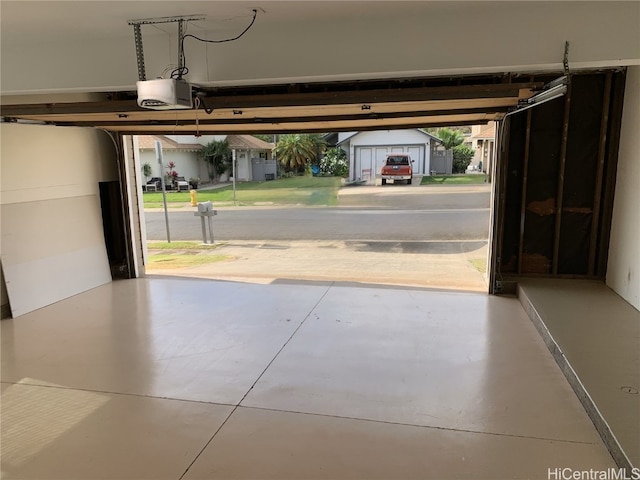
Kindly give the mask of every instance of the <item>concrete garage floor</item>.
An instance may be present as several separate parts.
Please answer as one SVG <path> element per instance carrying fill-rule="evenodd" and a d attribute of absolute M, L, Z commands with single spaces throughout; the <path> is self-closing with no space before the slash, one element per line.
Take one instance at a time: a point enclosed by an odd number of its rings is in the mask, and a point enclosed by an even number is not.
<path fill-rule="evenodd" d="M 558 279 L 524 278 L 519 280 L 518 294 L 525 309 L 580 399 L 620 465 L 624 465 L 630 471 L 635 466 L 640 466 L 640 339 L 640 312 L 599 281 Z"/>
<path fill-rule="evenodd" d="M 517 299 L 473 293 L 438 292 L 426 290 L 281 284 L 265 285 L 155 277 L 114 282 L 2 324 L 2 478 L 104 479 L 372 479 L 549 478 L 549 469 L 601 470 L 615 466 L 587 415 Z"/>

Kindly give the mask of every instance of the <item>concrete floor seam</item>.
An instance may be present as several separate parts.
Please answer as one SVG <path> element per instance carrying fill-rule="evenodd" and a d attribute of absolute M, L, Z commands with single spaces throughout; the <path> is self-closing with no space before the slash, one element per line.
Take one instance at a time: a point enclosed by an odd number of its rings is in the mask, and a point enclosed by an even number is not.
<path fill-rule="evenodd" d="M 209 439 L 195 457 L 178 479 L 178 480 L 182 480 L 183 478 L 198 459 L 207 448 L 209 445 L 239 407 L 240 406 L 235 406 L 233 409 Z"/>
<path fill-rule="evenodd" d="M 287 413 L 301 415 L 308 415 L 317 417 L 359 421 L 378 424 L 401 426 L 461 433 L 465 433 L 503 437 L 556 442 L 561 443 L 584 445 L 595 445 L 595 443 L 591 442 L 551 438 L 492 432 L 486 432 L 474 430 L 433 426 L 429 425 L 419 425 L 407 423 L 380 420 L 356 417 L 307 412 L 289 410 L 246 405 L 239 405 L 234 411 L 239 407 L 243 408 L 264 411 Z"/>
<path fill-rule="evenodd" d="M 189 470 L 194 464 L 233 415 L 241 406 L 242 402 L 251 391 L 260 379 L 291 340 L 309 317 L 322 301 L 333 286 L 329 285 L 324 292 L 303 319 L 287 340 L 282 346 L 246 392 L 242 398 L 212 435 L 179 478 L 178 480 L 182 480 Z"/>
<path fill-rule="evenodd" d="M 97 390 L 84 388 L 70 387 L 58 385 L 50 385 L 31 383 L 26 383 L 6 381 L 0 381 L 0 384 L 14 385 L 30 387 L 43 388 L 84 392 L 100 394 L 105 394 L 141 398 L 163 400 L 201 404 L 229 407 L 237 407 L 238 404 L 214 402 L 171 397 L 123 392 L 119 392 L 103 390 Z"/>
<path fill-rule="evenodd" d="M 297 327 L 271 360 L 263 370 L 244 395 L 238 403 L 236 407 L 240 406 L 247 396 L 263 376 L 279 355 L 289 343 L 302 326 L 326 296 L 332 287 L 333 287 L 333 283 L 327 287 L 325 291 L 320 297 L 305 316 L 301 323 Z"/>

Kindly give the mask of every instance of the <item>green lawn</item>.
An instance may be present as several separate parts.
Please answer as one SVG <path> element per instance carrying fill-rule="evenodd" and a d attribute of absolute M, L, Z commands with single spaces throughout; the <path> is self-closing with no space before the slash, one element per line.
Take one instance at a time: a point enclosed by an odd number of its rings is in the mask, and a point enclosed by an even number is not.
<path fill-rule="evenodd" d="M 170 253 L 168 254 L 150 254 L 148 258 L 147 270 L 152 271 L 170 269 L 175 269 L 199 266 L 233 259 L 234 257 L 226 255 L 212 254 L 186 254 Z"/>
<path fill-rule="evenodd" d="M 245 182 L 236 184 L 236 197 L 238 205 L 272 204 L 277 205 L 337 205 L 337 193 L 342 181 L 339 177 L 317 177 L 305 176 L 281 179 L 265 182 Z M 214 204 L 229 203 L 233 202 L 233 193 L 232 186 L 227 186 L 222 188 L 213 190 L 198 190 L 197 197 L 198 202 L 212 201 Z M 173 204 L 190 204 L 190 192 L 167 192 L 167 202 Z M 144 201 L 145 207 L 162 207 L 162 193 L 144 193 Z"/>
<path fill-rule="evenodd" d="M 449 175 L 423 176 L 421 185 L 463 185 L 482 184 L 486 182 L 488 176 L 481 174 L 476 174 L 466 175 L 462 174 L 460 175 Z"/>
<path fill-rule="evenodd" d="M 487 263 L 486 258 L 482 258 L 480 259 L 471 259 L 469 260 L 472 265 L 481 273 L 485 274 L 487 271 Z"/>
<path fill-rule="evenodd" d="M 150 271 L 193 267 L 234 259 L 234 257 L 211 252 L 220 246 L 220 244 L 210 245 L 192 241 L 180 241 L 174 242 L 150 241 L 146 243 L 149 250 L 148 264 L 145 267 Z"/>
<path fill-rule="evenodd" d="M 212 250 L 218 248 L 222 243 L 212 244 L 204 244 L 200 242 L 194 241 L 175 241 L 170 243 L 165 241 L 147 241 L 147 248 L 151 250 Z"/>

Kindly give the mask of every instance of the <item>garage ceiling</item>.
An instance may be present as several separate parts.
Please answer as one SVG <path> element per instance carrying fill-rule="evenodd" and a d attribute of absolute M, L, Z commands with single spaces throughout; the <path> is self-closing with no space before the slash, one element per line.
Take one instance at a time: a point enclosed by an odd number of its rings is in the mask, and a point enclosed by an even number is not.
<path fill-rule="evenodd" d="M 317 83 L 239 87 L 198 88 L 198 93 L 203 102 L 198 109 L 161 111 L 139 108 L 136 101 L 136 92 L 120 92 L 102 95 L 104 100 L 96 102 L 53 102 L 29 104 L 3 105 L 2 112 L 4 121 L 25 121 L 68 126 L 93 126 L 125 134 L 208 134 L 253 133 L 315 132 L 392 129 L 418 127 L 479 124 L 502 118 L 506 112 L 534 94 L 543 84 L 520 81 L 509 76 L 492 76 L 479 77 L 400 79 L 372 81 Z M 208 115 L 203 105 L 213 109 Z"/>
<path fill-rule="evenodd" d="M 608 24 L 631 19 L 636 10 L 624 2 L 611 9 L 608 2 L 519 2 L 517 7 L 506 2 L 486 2 L 238 1 L 24 1 L 2 0 L 2 92 L 15 97 L 2 97 L 2 119 L 61 125 L 94 126 L 125 134 L 209 134 L 349 131 L 474 124 L 497 120 L 541 87 L 522 72 L 548 72 L 561 68 L 562 48 L 567 37 L 580 46 L 572 57 L 572 70 L 634 56 L 634 51 L 620 47 L 631 43 L 621 28 L 603 35 L 617 37 L 610 47 L 593 33 L 604 17 Z M 190 72 L 185 78 L 195 84 L 211 114 L 203 109 L 153 112 L 136 106 L 136 52 L 131 20 L 182 16 L 203 18 L 188 22 L 188 32 L 212 39 L 231 38 L 248 25 L 254 9 L 258 11 L 258 20 L 243 40 L 218 47 L 189 40 L 186 51 Z M 166 67 L 175 63 L 178 49 L 176 24 L 144 25 L 145 63 L 149 77 L 166 74 Z M 377 32 L 387 25 L 403 26 L 403 35 L 382 36 Z M 446 38 L 446 52 L 434 47 L 434 39 Z M 518 20 L 526 16 L 535 29 L 522 29 Z M 464 29 L 466 36 L 449 35 L 452 28 Z M 84 95 L 86 100 L 70 99 L 66 94 Z M 573 19 L 580 13 L 580 22 L 562 20 Z"/>

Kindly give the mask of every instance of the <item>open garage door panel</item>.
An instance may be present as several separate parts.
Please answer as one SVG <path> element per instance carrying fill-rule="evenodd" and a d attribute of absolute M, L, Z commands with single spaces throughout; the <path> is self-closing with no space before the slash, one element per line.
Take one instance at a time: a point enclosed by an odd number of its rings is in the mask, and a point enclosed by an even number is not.
<path fill-rule="evenodd" d="M 9 120 L 24 120 L 70 126 L 93 126 L 124 134 L 217 134 L 355 131 L 477 124 L 499 119 L 503 114 L 534 93 L 543 84 L 529 82 L 527 78 L 504 75 L 489 75 L 478 77 L 399 79 L 370 81 L 321 83 L 251 87 L 231 87 L 199 88 L 199 96 L 202 100 L 199 108 L 186 110 L 151 110 L 140 108 L 136 101 L 136 92 L 120 92 L 103 95 L 104 101 L 93 102 L 57 103 L 47 97 L 47 103 L 24 105 L 11 105 L 11 101 L 4 101 L 2 116 Z"/>
<path fill-rule="evenodd" d="M 524 275 L 559 276 L 601 278 L 605 276 L 612 211 L 625 74 L 622 70 L 572 75 L 566 96 L 507 117 L 503 126 L 503 136 L 498 157 L 497 181 L 500 194 L 497 198 L 497 220 L 494 224 L 498 249 L 492 263 L 493 273 L 492 287 L 499 292 L 502 279 Z"/>

